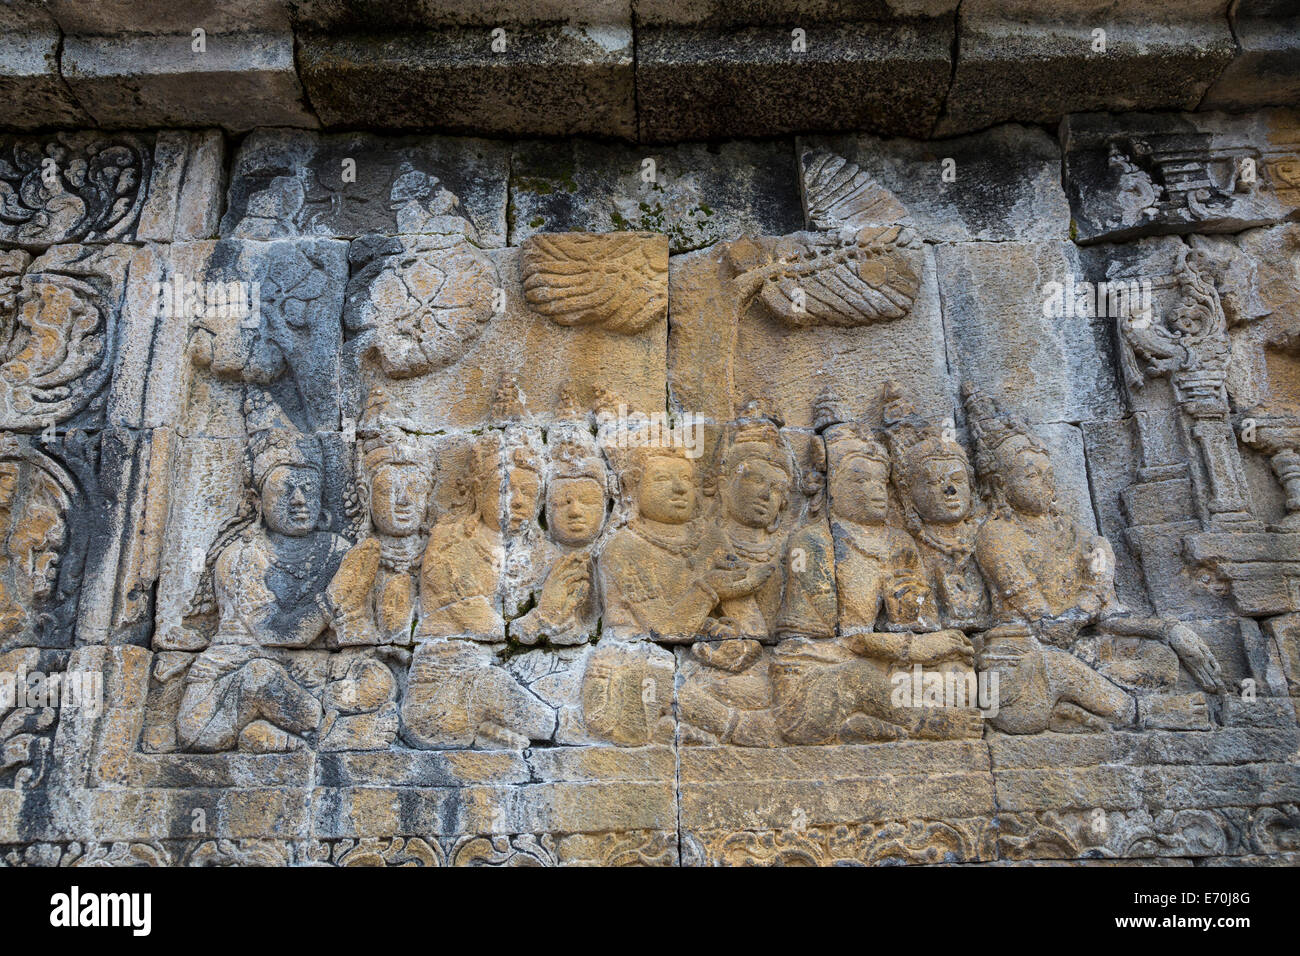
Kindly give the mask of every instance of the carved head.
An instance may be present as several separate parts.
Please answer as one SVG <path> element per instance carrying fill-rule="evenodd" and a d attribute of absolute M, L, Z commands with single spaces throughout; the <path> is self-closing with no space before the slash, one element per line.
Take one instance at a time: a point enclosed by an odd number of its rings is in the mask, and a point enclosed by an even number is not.
<path fill-rule="evenodd" d="M 314 437 L 304 435 L 294 429 L 270 428 L 255 432 L 250 436 L 251 468 L 254 488 L 258 496 L 263 521 L 271 530 L 288 536 L 301 537 L 314 531 L 321 519 L 322 464 L 319 444 Z"/>
<path fill-rule="evenodd" d="M 1048 448 L 1020 418 L 999 411 L 993 400 L 965 386 L 963 391 L 967 412 L 976 446 L 977 467 L 1000 508 L 1009 508 L 1027 515 L 1047 514 L 1055 510 L 1055 481 Z"/>
<path fill-rule="evenodd" d="M 893 382 L 888 382 L 883 391 L 883 420 L 895 467 L 894 477 L 909 523 L 953 524 L 968 518 L 973 508 L 973 476 L 966 452 L 949 431 L 953 426 L 951 422 L 941 428 L 921 418 L 912 403 Z"/>
<path fill-rule="evenodd" d="M 531 450 L 525 447 L 518 447 L 511 450 L 507 475 L 507 500 L 508 530 L 512 533 L 518 533 L 535 520 L 539 511 L 542 484 L 541 465 Z"/>
<path fill-rule="evenodd" d="M 547 487 L 545 505 L 547 524 L 551 538 L 560 544 L 571 547 L 580 547 L 590 543 L 597 537 L 604 522 L 606 510 L 606 476 L 604 466 L 600 459 L 573 445 L 564 445 L 559 448 L 553 472 Z"/>
<path fill-rule="evenodd" d="M 382 444 L 367 451 L 364 458 L 364 469 L 367 475 L 367 498 L 372 523 L 375 529 L 386 536 L 404 537 L 417 533 L 422 528 L 427 511 L 432 482 L 427 470 L 419 463 L 415 448 L 398 436 L 392 436 Z"/>
<path fill-rule="evenodd" d="M 721 457 L 717 474 L 724 512 L 733 520 L 748 527 L 775 530 L 789 502 L 789 492 L 795 476 L 794 462 L 775 425 L 765 421 L 760 423 L 739 425 Z"/>
<path fill-rule="evenodd" d="M 831 512 L 837 516 L 863 525 L 880 525 L 886 521 L 888 510 L 888 484 L 890 473 L 890 463 L 887 451 L 868 430 L 852 424 L 831 426 L 825 433 L 827 451 Z"/>
<path fill-rule="evenodd" d="M 0 461 L 0 509 L 11 509 L 16 497 L 19 478 L 19 467 L 17 463 L 12 461 Z"/>
<path fill-rule="evenodd" d="M 642 446 L 633 449 L 628 466 L 623 474 L 624 489 L 635 498 L 638 514 L 643 518 L 667 524 L 684 524 L 695 516 L 698 500 L 694 462 L 681 447 Z"/>
<path fill-rule="evenodd" d="M 499 449 L 494 440 L 482 439 L 471 447 L 467 462 L 467 473 L 458 484 L 459 497 L 472 503 L 473 511 L 481 517 L 485 525 L 494 530 L 499 530 L 501 521 L 500 505 L 502 492 Z"/>
<path fill-rule="evenodd" d="M 423 461 L 419 448 L 398 421 L 388 414 L 386 398 L 377 389 L 372 391 L 357 430 L 362 439 L 360 447 L 361 455 L 357 477 L 362 499 L 367 505 L 373 527 L 382 534 L 397 537 L 411 536 L 424 528 L 432 489 L 432 474 Z"/>

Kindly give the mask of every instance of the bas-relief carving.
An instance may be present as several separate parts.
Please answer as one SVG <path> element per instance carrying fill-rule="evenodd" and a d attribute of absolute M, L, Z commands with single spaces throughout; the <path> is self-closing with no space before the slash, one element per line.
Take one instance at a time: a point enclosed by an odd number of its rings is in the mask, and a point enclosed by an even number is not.
<path fill-rule="evenodd" d="M 855 389 L 856 417 L 827 389 L 791 427 L 771 400 L 741 402 L 730 378 L 731 421 L 706 427 L 702 456 L 676 446 L 616 448 L 595 438 L 586 414 L 608 404 L 610 389 L 573 367 L 539 381 L 523 365 L 480 372 L 474 416 L 435 436 L 426 410 L 500 332 L 501 316 L 477 301 L 497 281 L 518 301 L 509 320 L 557 334 L 646 342 L 665 331 L 667 263 L 643 237 L 536 236 L 514 261 L 432 233 L 376 245 L 363 283 L 343 293 L 342 244 L 314 241 L 191 244 L 200 268 L 261 276 L 267 295 L 257 327 L 206 320 L 148 333 L 187 363 L 158 377 L 182 424 L 168 455 L 170 491 L 156 525 L 163 544 L 149 693 L 139 747 L 146 753 L 528 749 L 534 742 L 653 750 L 658 744 L 750 748 L 965 739 L 1059 731 L 1210 730 L 1208 695 L 1224 693 L 1222 668 L 1194 626 L 1126 612 L 1114 595 L 1112 551 L 1057 504 L 1050 453 L 1033 429 L 968 389 L 962 415 L 942 416 L 951 396 L 874 380 Z M 1221 302 L 1192 257 L 1168 284 L 1183 305 L 1155 328 L 1120 327 L 1133 369 L 1170 377 L 1208 488 L 1206 534 L 1188 542 L 1188 555 L 1232 575 L 1247 550 L 1285 566 L 1296 507 L 1294 418 L 1262 408 L 1249 435 L 1234 435 Z M 859 170 L 824 156 L 805 160 L 813 232 L 771 247 L 739 240 L 726 250 L 727 292 L 785 325 L 792 338 L 847 325 L 863 336 L 907 318 L 921 293 L 923 265 L 895 224 L 902 211 Z M 0 628 L 29 629 L 56 581 L 79 482 L 28 434 L 0 458 L 0 514 L 10 545 L 0 575 Z M 864 829 L 851 847 L 822 835 L 770 837 L 813 860 L 992 856 L 981 834 L 952 824 L 917 822 Z M 75 308 L 53 290 L 41 296 L 69 324 L 24 311 L 38 366 L 41 335 L 105 340 L 81 374 L 53 370 L 63 420 L 95 408 L 94 363 L 112 360 L 111 315 Z M 1002 680 L 999 708 L 898 706 L 894 678 L 917 668 L 964 677 L 995 669 Z M 1251 515 L 1236 440 L 1266 456 L 1289 501 L 1282 525 L 1267 528 Z M 746 858 L 787 853 L 721 833 L 693 835 L 700 856 Z M 27 765 L 43 766 L 39 714 L 3 722 Z M 1296 640 L 1287 615 L 1269 621 L 1273 641 Z"/>
<path fill-rule="evenodd" d="M 143 138 L 130 134 L 62 133 L 42 139 L 6 139 L 0 159 L 0 240 L 25 245 L 46 245 L 65 242 L 108 242 L 132 239 L 143 206 L 153 161 L 152 148 Z"/>

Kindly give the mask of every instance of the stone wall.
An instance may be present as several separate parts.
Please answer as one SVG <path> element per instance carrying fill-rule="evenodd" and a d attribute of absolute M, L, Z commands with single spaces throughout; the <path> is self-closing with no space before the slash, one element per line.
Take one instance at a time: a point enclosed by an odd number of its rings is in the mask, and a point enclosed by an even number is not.
<path fill-rule="evenodd" d="M 199 0 L 7 0 L 0 5 L 0 84 L 8 127 L 219 127 L 239 133 L 259 126 L 404 129 L 505 136 L 589 135 L 652 143 L 835 130 L 921 137 L 969 133 L 1002 122 L 1054 123 L 1067 113 L 1106 110 L 1245 110 L 1294 104 L 1300 95 L 1300 6 L 1293 0 L 1071 0 L 1048 4 L 1019 0 L 607 0 L 567 3 L 548 0 L 240 0 L 215 4 Z"/>
<path fill-rule="evenodd" d="M 1269 107 L 1286 87 L 1251 80 L 1293 50 L 1241 4 L 1151 5 L 1132 38 L 1111 29 L 1108 66 L 1072 68 L 1095 7 L 996 41 L 1034 11 L 1003 0 L 872 5 L 655 3 L 601 7 L 594 23 L 559 27 L 424 3 L 417 33 L 347 2 L 249 3 L 210 22 L 207 49 L 230 58 L 230 86 L 174 55 L 191 22 L 170 4 L 54 4 L 0 7 L 23 24 L 4 44 L 45 36 L 44 73 L 7 54 L 10 125 L 69 128 L 0 134 L 0 535 L 0 860 L 7 864 L 606 864 L 1135 862 L 1191 865 L 1300 863 L 1300 113 Z M 466 47 L 501 21 L 515 53 L 555 65 L 549 96 L 511 112 L 475 71 L 502 70 Z M 789 86 L 754 22 L 829 24 L 853 55 L 808 43 L 827 66 Z M 706 103 L 727 85 L 698 67 L 706 37 L 750 51 L 729 76 L 753 104 Z M 816 134 L 637 147 L 622 143 L 807 129 Z M 854 40 L 866 16 L 899 31 L 878 56 Z M 406 132 L 437 112 L 438 124 L 511 139 Z M 893 92 L 843 115 L 844 96 L 863 88 Z M 1132 52 L 1151 93 L 1114 76 Z M 1030 64 L 1014 84 L 991 58 Z M 555 131 L 615 138 L 521 138 Z"/>

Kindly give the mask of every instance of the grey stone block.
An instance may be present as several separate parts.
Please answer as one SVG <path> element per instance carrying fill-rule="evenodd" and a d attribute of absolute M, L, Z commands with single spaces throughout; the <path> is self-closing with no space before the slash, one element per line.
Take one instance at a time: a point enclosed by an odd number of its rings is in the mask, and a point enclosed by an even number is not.
<path fill-rule="evenodd" d="M 223 0 L 219 4 L 206 0 L 99 0 L 89 3 L 78 0 L 44 0 L 46 7 L 65 33 L 71 35 L 118 37 L 127 34 L 188 34 L 196 28 L 202 28 L 209 34 L 275 30 L 288 28 L 290 3 L 286 0 Z"/>
<path fill-rule="evenodd" d="M 486 28 L 385 36 L 304 34 L 299 37 L 299 59 L 303 81 L 313 105 L 325 126 L 378 126 L 486 134 L 537 135 L 595 134 L 631 140 L 636 135 L 632 32 L 622 25 L 552 30 L 521 28 L 507 31 L 504 52 L 493 53 L 491 32 Z"/>
<path fill-rule="evenodd" d="M 1116 241 L 1149 235 L 1228 232 L 1277 223 L 1300 214 L 1300 187 L 1290 183 L 1296 153 L 1300 146 L 1300 115 L 1288 110 L 1266 110 L 1240 117 L 1219 113 L 1169 114 L 1133 113 L 1118 119 L 1106 113 L 1071 115 L 1061 124 L 1065 185 L 1080 242 Z"/>
<path fill-rule="evenodd" d="M 906 206 L 913 226 L 921 237 L 937 241 L 1032 239 L 1066 239 L 1069 235 L 1069 209 L 1060 181 L 1061 152 L 1056 140 L 1041 130 L 1017 125 L 1007 125 L 974 135 L 938 142 L 858 136 L 800 138 L 800 153 L 825 148 L 862 167 Z M 945 180 L 946 161 L 952 159 L 953 180 Z"/>
<path fill-rule="evenodd" d="M 1050 282 L 1065 283 L 1080 273 L 1075 247 L 1068 242 L 1030 242 L 962 243 L 936 245 L 936 257 L 950 361 L 958 380 L 997 396 L 1002 407 L 1025 416 L 1029 422 L 1078 422 L 1115 416 L 1122 407 L 1113 359 L 1109 320 L 1077 315 L 1045 315 Z"/>
<path fill-rule="evenodd" d="M 76 102 L 59 72 L 58 65 L 59 32 L 52 25 L 43 28 L 36 26 L 20 30 L 7 28 L 0 35 L 0 100 L 6 104 L 3 125 L 23 129 L 51 126 L 88 125 L 88 118 Z"/>
<path fill-rule="evenodd" d="M 790 28 L 768 26 L 734 30 L 657 27 L 637 30 L 637 92 L 641 140 L 648 142 L 740 136 L 762 136 L 821 130 L 862 130 L 890 135 L 928 136 L 949 84 L 953 22 L 942 19 L 902 24 L 852 24 L 813 26 L 806 28 L 806 52 L 795 52 Z"/>
<path fill-rule="evenodd" d="M 519 244 L 536 232 L 579 231 L 602 232 L 628 230 L 667 233 L 672 253 L 685 252 L 746 234 L 783 235 L 803 227 L 792 142 L 731 142 L 713 146 L 690 144 L 652 149 L 576 140 L 561 143 L 542 141 L 515 144 L 511 164 L 511 244 Z"/>
<path fill-rule="evenodd" d="M 963 12 L 959 19 L 959 52 L 952 85 L 936 135 L 964 133 L 1009 120 L 1050 123 L 1069 113 L 1090 110 L 1195 109 L 1209 86 L 1234 56 L 1235 47 L 1225 19 L 1186 24 L 1118 23 L 1095 24 L 1037 23 L 1030 26 L 1010 20 L 980 19 Z M 1106 53 L 1093 52 L 1093 28 L 1106 28 Z"/>
<path fill-rule="evenodd" d="M 957 0 L 633 0 L 638 24 L 650 26 L 675 25 L 701 25 L 718 26 L 787 24 L 791 27 L 816 23 L 923 18 L 951 15 L 958 6 Z"/>
<path fill-rule="evenodd" d="M 304 105 L 294 63 L 293 37 L 287 33 L 206 35 L 204 52 L 195 51 L 191 35 L 119 37 L 67 37 L 62 58 L 63 75 L 79 101 L 100 126 L 129 127 L 214 125 L 238 132 L 262 125 L 313 127 L 319 124 Z"/>
<path fill-rule="evenodd" d="M 1201 105 L 1202 109 L 1238 111 L 1268 106 L 1285 106 L 1300 101 L 1300 17 L 1283 20 L 1240 19 L 1234 24 L 1234 34 L 1239 46 L 1238 54 L 1206 93 Z"/>
<path fill-rule="evenodd" d="M 220 228 L 223 236 L 264 239 L 303 236 L 353 237 L 369 233 L 406 234 L 444 231 L 456 225 L 469 226 L 472 240 L 484 246 L 505 245 L 509 146 L 485 140 L 438 137 L 381 137 L 364 134 L 322 135 L 305 131 L 269 129 L 254 131 L 244 139 L 234 160 L 227 209 Z"/>
<path fill-rule="evenodd" d="M 167 130 L 158 132 L 155 143 L 154 162 L 148 195 L 137 230 L 137 239 L 165 242 L 215 238 L 223 200 L 225 169 L 225 143 L 220 130 L 196 131 Z"/>
<path fill-rule="evenodd" d="M 347 32 L 377 30 L 422 30 L 479 26 L 554 24 L 582 25 L 597 24 L 620 24 L 631 26 L 632 0 L 585 0 L 581 4 L 567 0 L 422 0 L 418 4 L 405 0 L 298 0 L 294 3 L 293 20 L 295 28 L 325 32 Z"/>

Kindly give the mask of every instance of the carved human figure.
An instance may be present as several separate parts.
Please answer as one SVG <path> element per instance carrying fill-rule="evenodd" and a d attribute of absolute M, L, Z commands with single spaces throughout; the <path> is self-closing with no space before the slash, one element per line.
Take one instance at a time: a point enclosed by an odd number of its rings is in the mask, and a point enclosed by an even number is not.
<path fill-rule="evenodd" d="M 212 574 L 219 625 L 209 645 L 188 669 L 177 718 L 178 741 L 184 749 L 211 752 L 237 748 L 259 752 L 281 751 L 303 746 L 302 736 L 314 732 L 323 716 L 320 702 L 294 675 L 275 649 L 306 647 L 319 637 L 329 622 L 329 613 L 320 598 L 338 567 L 348 544 L 340 536 L 320 529 L 322 473 L 320 449 L 316 439 L 286 428 L 270 427 L 250 436 L 251 474 L 258 501 L 258 519 L 220 552 Z"/>
<path fill-rule="evenodd" d="M 974 475 L 965 451 L 956 441 L 952 421 L 938 427 L 918 417 L 911 402 L 893 382 L 886 384 L 883 394 L 885 432 L 893 463 L 893 478 L 906 528 L 913 537 L 936 602 L 940 623 L 945 627 L 973 631 L 990 626 L 990 599 L 975 557 L 975 539 L 983 514 L 976 510 L 973 492 Z"/>
<path fill-rule="evenodd" d="M 484 439 L 471 446 L 465 463 L 466 473 L 457 479 L 456 491 L 468 510 L 443 516 L 431 529 L 421 569 L 419 637 L 465 637 L 492 641 L 504 639 L 504 622 L 501 612 L 500 581 L 504 560 L 501 511 L 502 479 L 497 442 Z"/>
<path fill-rule="evenodd" d="M 12 559 L 8 557 L 10 549 L 6 548 L 6 557 L 1 559 L 5 565 L 0 571 L 0 634 L 10 634 L 21 631 L 26 622 L 27 615 L 9 581 L 9 572 L 12 566 Z M 7 541 L 15 526 L 15 507 L 18 495 L 19 467 L 17 461 L 0 461 L 0 526 Z"/>
<path fill-rule="evenodd" d="M 395 215 L 398 234 L 429 233 L 460 236 L 476 245 L 482 244 L 478 232 L 460 208 L 458 198 L 443 186 L 437 177 L 416 169 L 408 163 L 403 163 L 397 173 L 390 191 L 390 207 Z"/>
<path fill-rule="evenodd" d="M 1131 690 L 1170 690 L 1177 678 L 1180 659 L 1205 690 L 1222 689 L 1217 660 L 1197 635 L 1182 623 L 1131 616 L 1118 602 L 1114 590 L 1115 561 L 1108 541 L 1087 531 L 1058 508 L 1049 450 L 1024 422 L 999 412 L 993 401 L 967 388 L 964 397 L 977 451 L 977 466 L 990 494 L 993 512 L 976 535 L 976 558 L 989 584 L 995 627 L 983 636 L 982 667 L 997 667 L 1001 676 L 1001 708 L 994 725 L 1013 733 L 1102 729 L 1136 724 L 1186 730 L 1206 725 L 1206 707 L 1203 695 L 1133 694 Z M 1095 628 L 1093 635 L 1080 635 L 1087 626 Z"/>
<path fill-rule="evenodd" d="M 716 465 L 717 509 L 712 533 L 705 537 L 703 548 L 717 560 L 747 570 L 751 580 L 743 593 L 721 597 L 713 613 L 719 624 L 716 640 L 697 641 L 682 664 L 679 700 L 683 725 L 689 735 L 707 742 L 726 742 L 755 747 L 776 744 L 780 738 L 771 714 L 772 689 L 764 643 L 772 640 L 782 602 L 783 580 L 776 570 L 785 555 L 788 532 L 782 525 L 790 507 L 790 495 L 796 479 L 794 457 L 774 424 L 762 419 L 739 425 L 723 446 Z"/>
<path fill-rule="evenodd" d="M 38 617 L 38 607 L 53 597 L 57 585 L 62 551 L 67 533 L 66 511 L 68 504 L 67 490 L 54 475 L 60 466 L 37 453 L 26 454 L 10 436 L 0 440 L 0 455 L 12 456 L 0 458 L 0 638 L 24 633 Z"/>
<path fill-rule="evenodd" d="M 548 539 L 536 546 L 538 562 L 548 569 L 535 608 L 511 623 L 511 634 L 522 643 L 533 644 L 543 637 L 553 644 L 575 644 L 584 641 L 594 621 L 595 609 L 594 569 L 591 547 L 601 532 L 606 517 L 607 485 L 605 467 L 599 457 L 575 443 L 557 444 L 545 495 L 545 514 Z"/>
<path fill-rule="evenodd" d="M 421 461 L 416 446 L 396 426 L 389 426 L 363 440 L 358 472 L 359 492 L 369 514 L 370 533 L 347 553 L 325 594 L 333 614 L 331 622 L 335 643 L 339 646 L 409 643 L 417 607 L 417 589 L 425 545 L 426 516 L 431 485 L 430 469 Z"/>
<path fill-rule="evenodd" d="M 698 519 L 699 493 L 695 465 L 683 446 L 666 444 L 633 448 L 621 476 L 624 493 L 633 500 L 633 517 L 607 543 L 597 565 L 605 624 L 614 638 L 652 639 L 665 643 L 690 643 L 700 633 L 734 636 L 734 631 L 709 616 L 719 602 L 751 595 L 761 582 L 759 573 L 737 562 L 699 556 L 703 530 Z"/>
<path fill-rule="evenodd" d="M 938 708 L 893 706 L 893 671 L 915 665 L 968 671 L 974 649 L 959 630 L 935 631 L 936 610 L 917 550 L 909 534 L 888 524 L 890 463 L 887 451 L 869 432 L 856 425 L 835 425 L 825 432 L 831 522 L 812 522 L 791 538 L 785 567 L 786 599 L 771 667 L 776 703 L 773 715 L 785 741 L 802 744 L 853 742 L 914 736 L 934 739 L 980 736 L 982 723 L 973 706 Z"/>

